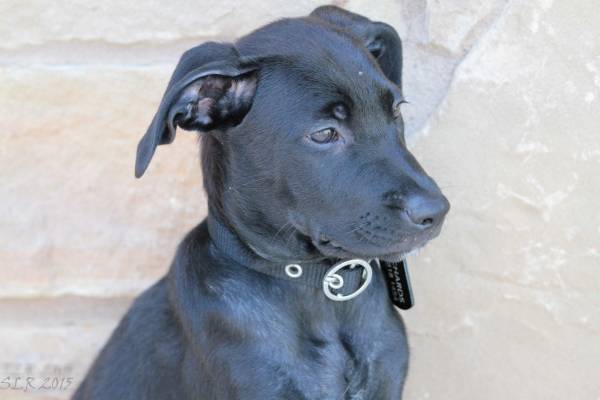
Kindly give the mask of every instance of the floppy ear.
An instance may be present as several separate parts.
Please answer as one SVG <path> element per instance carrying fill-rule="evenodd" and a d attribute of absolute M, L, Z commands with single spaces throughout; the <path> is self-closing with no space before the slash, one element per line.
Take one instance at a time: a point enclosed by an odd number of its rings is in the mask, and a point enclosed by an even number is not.
<path fill-rule="evenodd" d="M 147 131 L 138 144 L 135 171 L 135 177 L 141 177 L 147 168 L 158 145 L 171 143 L 174 139 L 177 126 L 187 130 L 210 131 L 216 129 L 223 129 L 238 124 L 249 110 L 256 88 L 256 65 L 247 60 L 242 60 L 233 45 L 209 42 L 186 51 L 181 58 L 172 76 L 158 109 Z"/>
<path fill-rule="evenodd" d="M 345 32 L 361 39 L 367 48 L 376 59 L 381 69 L 387 77 L 389 79 L 401 87 L 402 61 L 402 44 L 397 32 L 393 27 L 385 23 L 372 21 L 367 18 L 335 6 L 323 6 L 314 10 L 310 15 L 336 26 Z"/>

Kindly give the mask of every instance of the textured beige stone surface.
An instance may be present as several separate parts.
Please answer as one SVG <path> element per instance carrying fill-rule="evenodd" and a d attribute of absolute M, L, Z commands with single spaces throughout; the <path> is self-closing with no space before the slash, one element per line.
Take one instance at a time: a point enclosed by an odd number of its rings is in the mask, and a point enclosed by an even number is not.
<path fill-rule="evenodd" d="M 600 47 L 597 2 L 544 2 L 512 3 L 458 69 L 443 105 L 414 147 L 417 154 L 449 194 L 454 207 L 442 236 L 411 263 L 419 305 L 406 316 L 411 335 L 412 363 L 407 389 L 411 399 L 600 399 L 600 229 L 600 100 Z"/>
<path fill-rule="evenodd" d="M 0 80 L 4 94 L 0 99 L 0 117 L 2 164 L 0 194 L 2 201 L 0 212 L 3 223 L 0 257 L 4 274 L 11 278 L 2 285 L 2 295 L 16 297 L 42 294 L 49 296 L 72 293 L 95 296 L 129 295 L 144 288 L 165 272 L 177 244 L 183 235 L 200 220 L 205 208 L 197 157 L 197 142 L 194 134 L 182 134 L 168 152 L 159 151 L 147 177 L 139 182 L 133 176 L 133 165 L 136 145 L 155 109 L 170 71 L 162 67 L 138 68 L 107 67 L 67 68 L 17 68 L 0 68 Z"/>
<path fill-rule="evenodd" d="M 5 38 L 0 46 L 9 49 L 20 46 L 31 45 L 40 45 L 51 42 L 74 40 L 91 41 L 107 41 L 117 43 L 133 43 L 143 41 L 165 42 L 188 37 L 204 38 L 209 37 L 237 37 L 258 26 L 284 16 L 299 16 L 323 3 L 315 0 L 303 0 L 291 2 L 280 0 L 250 3 L 242 0 L 218 1 L 203 1 L 175 0 L 168 3 L 152 0 L 129 2 L 111 0 L 100 2 L 59 0 L 52 2 L 51 6 L 44 0 L 29 0 L 26 5 L 21 0 L 5 0 L 0 5 L 0 37 Z"/>
<path fill-rule="evenodd" d="M 449 1 L 381 1 L 351 0 L 337 4 L 394 25 L 404 39 L 406 108 L 410 142 L 420 159 L 450 197 L 453 207 L 442 236 L 410 261 L 418 305 L 405 315 L 413 355 L 405 399 L 551 399 L 600 400 L 600 213 L 596 204 L 600 201 L 600 3 L 592 0 L 562 1 L 457 0 Z M 77 382 L 133 297 L 165 272 L 179 239 L 206 214 L 194 135 L 181 132 L 172 146 L 160 148 L 142 181 L 132 178 L 135 147 L 154 112 L 179 52 L 206 39 L 231 39 L 278 17 L 304 15 L 320 3 L 312 1 L 220 2 L 52 2 L 8 0 L 0 3 L 0 343 L 0 375 L 72 376 Z M 0 388 L 0 399 L 66 399 L 70 391 L 8 391 Z"/>

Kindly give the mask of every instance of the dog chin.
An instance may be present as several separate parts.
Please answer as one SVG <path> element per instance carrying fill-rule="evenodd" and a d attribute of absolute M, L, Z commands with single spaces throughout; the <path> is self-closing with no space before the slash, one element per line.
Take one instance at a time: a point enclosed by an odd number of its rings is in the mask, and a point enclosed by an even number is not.
<path fill-rule="evenodd" d="M 403 244 L 398 243 L 386 246 L 378 246 L 375 244 L 355 243 L 355 244 L 342 243 L 333 239 L 328 235 L 307 229 L 302 229 L 300 224 L 292 223 L 296 229 L 303 237 L 307 246 L 312 247 L 312 252 L 318 252 L 322 258 L 331 258 L 346 259 L 359 258 L 367 260 L 377 258 L 384 261 L 391 262 L 398 262 L 419 251 L 422 247 L 439 234 L 441 227 L 430 233 L 414 241 L 408 247 L 405 240 Z"/>
<path fill-rule="evenodd" d="M 328 241 L 326 242 L 313 240 L 314 247 L 324 256 L 328 258 L 335 258 L 346 259 L 359 258 L 367 260 L 377 258 L 384 261 L 391 262 L 398 262 L 419 251 L 424 245 L 424 243 L 412 248 L 399 250 L 389 249 L 373 249 L 373 251 L 364 251 L 365 249 L 358 250 L 360 249 L 353 250 L 334 241 Z"/>

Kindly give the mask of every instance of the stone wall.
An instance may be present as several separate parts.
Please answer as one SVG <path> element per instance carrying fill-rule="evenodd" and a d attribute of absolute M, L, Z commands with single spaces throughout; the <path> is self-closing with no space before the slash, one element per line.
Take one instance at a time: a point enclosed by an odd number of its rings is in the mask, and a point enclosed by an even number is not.
<path fill-rule="evenodd" d="M 440 1 L 409 0 L 385 1 L 347 0 L 336 4 L 394 25 L 405 41 L 405 92 L 412 105 L 406 106 L 409 143 L 454 205 L 442 236 L 410 261 L 417 304 L 405 317 L 413 352 L 405 399 L 553 399 L 600 400 L 600 19 L 600 3 L 593 0 L 556 1 L 464 0 Z M 0 383 L 1 399 L 64 399 L 79 380 L 133 297 L 165 273 L 179 239 L 207 213 L 197 158 L 197 140 L 192 134 L 181 134 L 170 148 L 160 148 L 143 180 L 133 179 L 134 148 L 149 123 L 180 52 L 204 40 L 230 40 L 274 19 L 306 14 L 322 3 L 312 0 L 247 2 L 233 0 L 202 2 L 179 0 L 160 2 L 3 0 L 0 4 L 0 338 L 0 376 L 5 377 L 73 377 L 73 385 L 66 390 L 10 390 Z"/>

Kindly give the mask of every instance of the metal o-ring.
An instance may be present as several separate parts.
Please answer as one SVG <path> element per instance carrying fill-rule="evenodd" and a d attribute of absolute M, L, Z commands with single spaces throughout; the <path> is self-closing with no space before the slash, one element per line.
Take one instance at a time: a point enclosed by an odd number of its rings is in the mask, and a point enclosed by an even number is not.
<path fill-rule="evenodd" d="M 330 276 L 326 277 L 326 279 L 330 287 L 336 290 L 341 289 L 344 285 L 344 281 L 342 276 L 338 274 L 331 274 Z"/>
<path fill-rule="evenodd" d="M 286 265 L 285 270 L 286 274 L 290 277 L 293 278 L 297 278 L 301 276 L 303 272 L 303 271 L 301 266 L 297 264 L 288 264 L 290 265 Z"/>
<path fill-rule="evenodd" d="M 339 262 L 330 268 L 323 279 L 323 293 L 330 299 L 336 301 L 345 301 L 350 300 L 356 297 L 364 291 L 368 287 L 371 282 L 373 273 L 370 263 L 365 260 L 359 259 L 352 259 L 347 261 Z M 350 294 L 344 295 L 332 292 L 330 288 L 335 288 L 332 283 L 337 286 L 340 276 L 337 272 L 346 267 L 352 269 L 357 266 L 361 266 L 364 270 L 362 275 L 363 281 L 360 287 Z M 342 281 L 342 287 L 343 285 L 343 279 Z"/>

